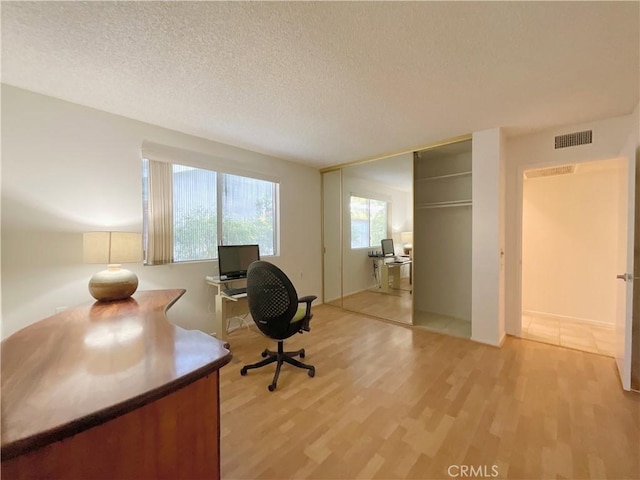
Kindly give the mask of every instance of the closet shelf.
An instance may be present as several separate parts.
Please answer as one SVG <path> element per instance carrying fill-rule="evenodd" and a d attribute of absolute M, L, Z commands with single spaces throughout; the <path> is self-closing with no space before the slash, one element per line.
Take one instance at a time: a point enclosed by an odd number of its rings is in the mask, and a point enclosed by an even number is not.
<path fill-rule="evenodd" d="M 458 200 L 456 201 L 434 202 L 430 203 L 416 204 L 415 209 L 423 209 L 444 208 L 455 207 L 468 206 L 472 206 L 472 200 Z"/>
<path fill-rule="evenodd" d="M 416 183 L 419 182 L 435 180 L 450 178 L 461 177 L 465 176 L 469 176 L 473 173 L 470 171 L 464 171 L 466 172 L 461 172 L 449 174 L 435 176 L 429 177 L 417 178 L 415 181 Z"/>

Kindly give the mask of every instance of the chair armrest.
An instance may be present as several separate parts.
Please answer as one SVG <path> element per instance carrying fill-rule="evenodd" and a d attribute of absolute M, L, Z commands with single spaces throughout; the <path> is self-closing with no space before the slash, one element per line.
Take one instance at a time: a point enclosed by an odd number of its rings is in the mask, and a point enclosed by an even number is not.
<path fill-rule="evenodd" d="M 298 303 L 310 303 L 317 299 L 317 296 L 313 295 L 307 295 L 309 296 L 305 296 L 298 299 Z"/>
<path fill-rule="evenodd" d="M 313 295 L 308 295 L 298 299 L 298 303 L 306 303 L 306 311 L 305 316 L 310 318 L 311 314 L 311 304 L 316 298 L 317 300 L 317 296 Z"/>
<path fill-rule="evenodd" d="M 306 307 L 305 318 L 307 318 L 303 321 L 302 330 L 308 331 L 310 330 L 309 326 L 309 322 L 312 317 L 311 310 L 311 303 L 318 297 L 314 295 L 308 295 L 298 299 L 298 304 L 306 303 Z"/>

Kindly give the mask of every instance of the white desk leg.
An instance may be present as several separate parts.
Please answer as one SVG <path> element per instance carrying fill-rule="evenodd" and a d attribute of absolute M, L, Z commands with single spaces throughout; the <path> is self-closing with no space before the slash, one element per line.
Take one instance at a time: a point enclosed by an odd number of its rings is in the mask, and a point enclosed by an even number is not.
<path fill-rule="evenodd" d="M 389 293 L 389 268 L 387 264 L 383 261 L 381 263 L 381 291 L 385 293 Z"/>
<path fill-rule="evenodd" d="M 218 339 L 222 340 L 226 339 L 227 308 L 227 303 L 221 295 L 216 295 L 215 302 L 216 300 L 216 308 L 214 326 L 214 331 Z"/>
<path fill-rule="evenodd" d="M 401 266 L 398 265 L 393 267 L 392 278 L 393 284 L 393 288 L 396 289 L 400 289 L 400 276 Z"/>

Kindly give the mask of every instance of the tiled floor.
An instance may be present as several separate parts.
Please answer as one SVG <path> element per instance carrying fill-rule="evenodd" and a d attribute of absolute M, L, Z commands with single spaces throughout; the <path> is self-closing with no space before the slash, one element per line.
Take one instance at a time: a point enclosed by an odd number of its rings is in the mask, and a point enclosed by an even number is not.
<path fill-rule="evenodd" d="M 562 318 L 522 314 L 522 338 L 528 339 L 608 356 L 614 357 L 614 326 L 599 325 L 584 323 Z"/>
<path fill-rule="evenodd" d="M 416 311 L 414 313 L 414 325 L 423 327 L 429 330 L 454 336 L 466 338 L 471 338 L 471 322 L 453 317 L 428 312 Z"/>

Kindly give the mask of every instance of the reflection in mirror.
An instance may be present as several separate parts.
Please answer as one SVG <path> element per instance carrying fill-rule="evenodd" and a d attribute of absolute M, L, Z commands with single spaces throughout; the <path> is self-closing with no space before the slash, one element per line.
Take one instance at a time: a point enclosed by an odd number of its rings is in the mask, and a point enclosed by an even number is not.
<path fill-rule="evenodd" d="M 413 154 L 409 153 L 388 158 L 342 168 L 341 222 L 342 230 L 342 307 L 349 310 L 407 324 L 412 324 L 412 274 L 411 257 L 413 222 Z M 381 242 L 384 238 L 393 240 L 394 255 L 385 257 L 375 255 L 382 251 Z"/>

